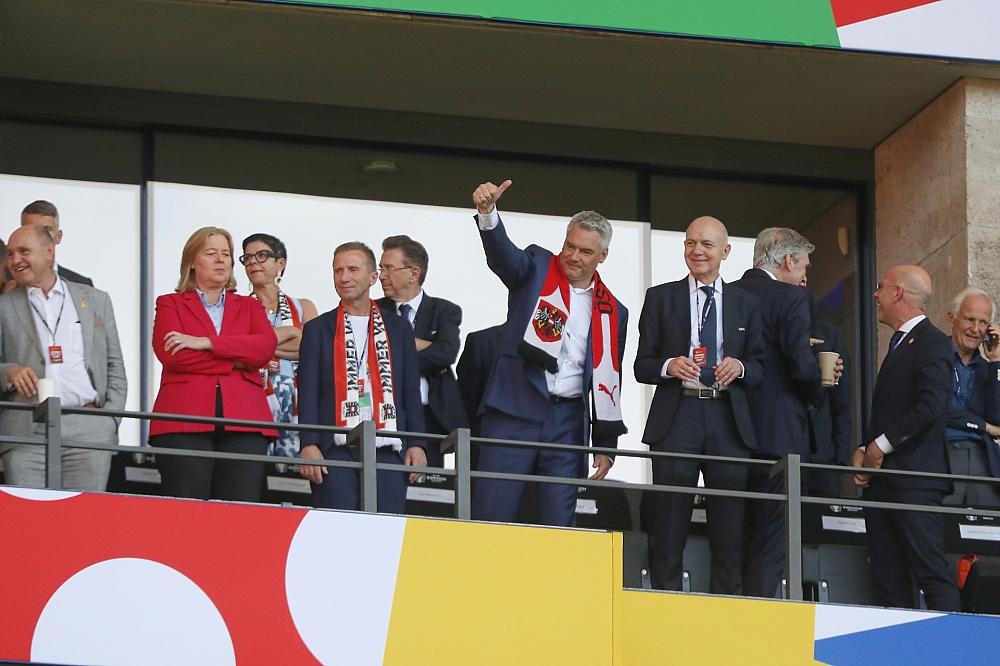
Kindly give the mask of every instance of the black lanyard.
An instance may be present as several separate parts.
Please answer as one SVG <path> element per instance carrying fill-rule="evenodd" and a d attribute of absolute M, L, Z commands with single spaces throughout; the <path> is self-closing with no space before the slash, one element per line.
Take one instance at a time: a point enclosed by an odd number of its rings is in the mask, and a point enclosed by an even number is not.
<path fill-rule="evenodd" d="M 34 311 L 38 316 L 51 338 L 51 345 L 55 345 L 56 341 L 56 334 L 58 330 L 64 310 L 66 301 L 68 297 L 68 290 L 65 289 L 65 285 L 63 285 L 63 298 L 54 329 L 49 326 L 45 316 L 42 313 L 35 304 L 33 300 L 29 298 L 29 303 Z"/>
<path fill-rule="evenodd" d="M 367 330 L 367 334 L 365 338 L 365 342 L 362 346 L 363 350 L 358 350 L 357 340 L 354 336 L 354 330 L 352 324 L 352 338 L 354 338 L 355 344 L 355 352 L 358 368 L 358 376 L 360 377 L 365 374 L 363 370 L 368 351 L 368 337 L 372 335 L 372 332 L 370 328 L 370 315 L 368 320 L 365 325 Z"/>

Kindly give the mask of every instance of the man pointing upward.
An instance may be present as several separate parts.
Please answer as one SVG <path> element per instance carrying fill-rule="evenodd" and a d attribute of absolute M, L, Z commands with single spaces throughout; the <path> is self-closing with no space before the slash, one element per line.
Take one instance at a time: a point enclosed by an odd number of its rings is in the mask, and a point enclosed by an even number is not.
<path fill-rule="evenodd" d="M 581 211 L 570 219 L 559 255 L 533 244 L 522 250 L 509 239 L 495 205 L 513 182 L 506 180 L 498 186 L 489 182 L 477 186 L 472 197 L 488 265 L 509 290 L 507 318 L 501 333 L 501 351 L 479 407 L 483 437 L 580 445 L 580 452 L 504 447 L 482 447 L 479 460 L 480 471 L 582 478 L 585 474 L 587 441 L 592 439 L 595 446 L 616 447 L 618 437 L 626 432 L 620 406 L 621 362 L 625 345 L 627 311 L 602 281 L 597 268 L 607 257 L 613 229 L 605 217 L 593 211 Z M 481 479 L 473 492 L 473 516 L 477 519 L 509 522 L 517 518 L 524 482 Z M 539 513 L 542 524 L 569 526 L 575 525 L 576 485 L 542 484 L 539 489 Z M 604 479 L 612 464 L 610 456 L 595 453 L 592 479 Z"/>

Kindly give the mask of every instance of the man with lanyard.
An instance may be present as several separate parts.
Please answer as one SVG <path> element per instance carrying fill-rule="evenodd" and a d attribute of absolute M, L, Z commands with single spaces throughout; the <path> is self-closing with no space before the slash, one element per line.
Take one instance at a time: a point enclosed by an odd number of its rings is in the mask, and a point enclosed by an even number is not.
<path fill-rule="evenodd" d="M 333 260 L 334 285 L 341 302 L 335 309 L 322 314 L 304 325 L 300 347 L 299 382 L 299 422 L 352 428 L 365 420 L 374 420 L 377 430 L 423 432 L 425 427 L 420 397 L 416 350 L 412 329 L 390 310 L 383 311 L 369 296 L 378 274 L 373 251 L 361 242 L 349 242 L 336 247 Z M 359 473 L 355 469 L 301 465 L 301 474 L 312 483 L 313 501 L 316 508 L 359 509 Z M 301 458 L 359 461 L 358 449 L 347 446 L 346 434 L 301 432 Z M 377 463 L 426 466 L 425 442 L 380 435 L 377 440 Z M 377 504 L 379 512 L 405 513 L 406 474 L 380 470 L 377 475 Z"/>
<path fill-rule="evenodd" d="M 708 216 L 695 219 L 688 227 L 684 242 L 684 258 L 690 274 L 675 282 L 658 285 L 647 290 L 639 323 L 639 340 L 634 369 L 637 380 L 656 387 L 642 440 L 654 451 L 748 458 L 757 446 L 745 390 L 761 385 L 763 349 L 759 306 L 755 297 L 720 280 L 721 262 L 729 256 L 728 232 L 721 221 Z M 682 589 L 683 558 L 693 507 L 693 494 L 656 493 L 652 574 L 654 587 L 676 591 Z M 710 592 L 724 594 L 740 594 L 744 500 L 710 496 L 707 507 L 711 562 Z M 702 470 L 707 487 L 743 491 L 748 487 L 747 465 L 700 462 L 686 459 L 656 458 L 651 465 L 655 484 L 695 487 Z"/>
<path fill-rule="evenodd" d="M 562 248 L 558 256 L 534 244 L 522 250 L 509 239 L 495 204 L 512 183 L 508 180 L 501 184 L 483 183 L 473 193 L 477 222 L 488 265 L 509 290 L 507 319 L 501 334 L 500 352 L 480 404 L 482 436 L 490 438 L 580 445 L 580 452 L 492 446 L 480 449 L 478 467 L 483 471 L 579 478 L 585 475 L 587 441 L 602 447 L 616 447 L 618 437 L 626 432 L 620 408 L 621 365 L 627 325 L 627 311 L 602 281 L 596 267 L 606 259 L 612 234 L 611 224 L 594 210 L 577 213 L 568 224 Z M 509 522 L 517 518 L 524 489 L 524 482 L 480 479 L 473 491 L 473 518 Z M 545 525 L 574 526 L 577 490 L 574 484 L 540 484 L 539 489 L 539 520 Z M 592 479 L 604 479 L 613 462 L 607 454 L 594 454 Z"/>
<path fill-rule="evenodd" d="M 993 438 L 1000 436 L 1000 327 L 991 323 L 994 312 L 993 302 L 985 292 L 976 288 L 966 288 L 953 299 L 948 314 L 954 351 L 954 389 L 949 403 L 947 429 L 949 462 L 952 475 L 1000 476 L 1000 448 Z M 953 493 L 944 498 L 944 504 L 967 507 L 994 507 L 1000 505 L 1000 492 L 997 485 L 955 482 Z M 987 334 L 993 337 L 986 341 Z"/>
<path fill-rule="evenodd" d="M 54 242 L 45 227 L 26 225 L 13 233 L 8 244 L 8 263 L 18 287 L 0 299 L 0 382 L 8 399 L 29 403 L 35 402 L 41 378 L 53 380 L 53 395 L 59 397 L 63 406 L 124 409 L 127 387 L 123 360 L 110 299 L 106 293 L 83 284 L 61 280 L 54 271 Z M 64 488 L 104 491 L 110 467 L 110 452 L 65 448 L 62 452 L 62 483 Z M 7 484 L 41 487 L 45 485 L 45 451 L 40 446 L 2 444 L 1 448 Z M 117 444 L 118 418 L 89 415 L 63 415 L 61 427 L 64 440 L 104 444 Z M 0 435 L 24 437 L 41 431 L 33 425 L 31 411 L 3 410 L 0 414 Z"/>

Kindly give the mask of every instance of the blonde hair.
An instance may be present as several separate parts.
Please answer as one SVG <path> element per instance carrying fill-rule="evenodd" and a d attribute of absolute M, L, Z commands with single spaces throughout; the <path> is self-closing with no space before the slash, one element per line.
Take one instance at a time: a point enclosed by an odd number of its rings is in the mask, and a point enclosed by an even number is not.
<path fill-rule="evenodd" d="M 176 290 L 178 292 L 187 292 L 196 288 L 193 263 L 211 236 L 216 235 L 222 236 L 226 239 L 230 252 L 230 275 L 225 287 L 226 291 L 236 291 L 236 281 L 232 270 L 235 259 L 233 255 L 233 243 L 231 235 L 227 230 L 216 227 L 202 227 L 194 232 L 187 240 L 183 249 L 180 265 L 180 278 Z"/>

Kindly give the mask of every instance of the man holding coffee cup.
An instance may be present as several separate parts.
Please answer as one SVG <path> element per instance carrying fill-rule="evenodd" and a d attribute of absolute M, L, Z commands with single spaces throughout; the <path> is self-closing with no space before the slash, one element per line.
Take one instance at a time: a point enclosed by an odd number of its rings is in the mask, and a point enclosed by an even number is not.
<path fill-rule="evenodd" d="M 55 241 L 44 226 L 26 225 L 13 232 L 7 245 L 7 265 L 18 287 L 0 297 L 0 382 L 5 399 L 32 404 L 49 394 L 60 398 L 64 407 L 89 407 L 123 410 L 127 391 L 125 370 L 113 310 L 107 293 L 89 286 L 59 278 L 54 268 Z M 62 452 L 62 486 L 67 489 L 103 491 L 107 484 L 111 454 L 105 451 L 65 448 Z M 43 446 L 0 444 L 7 484 L 36 487 L 45 486 L 45 452 Z M 118 418 L 89 415 L 63 415 L 61 423 L 63 439 L 97 444 L 117 444 Z M 26 437 L 43 432 L 32 422 L 32 411 L 4 410 L 0 414 L 0 442 L 6 437 Z"/>
<path fill-rule="evenodd" d="M 798 454 L 807 461 L 810 451 L 807 409 L 822 400 L 821 367 L 809 345 L 812 326 L 811 304 L 808 293 L 800 284 L 805 277 L 814 245 L 793 229 L 776 227 L 762 230 L 754 243 L 754 267 L 733 285 L 756 296 L 760 304 L 765 355 L 763 362 L 765 380 L 761 386 L 747 395 L 758 446 L 754 457 L 777 460 L 790 453 Z M 784 567 L 784 504 L 778 501 L 754 500 L 748 504 L 748 535 L 743 584 L 744 593 L 750 596 L 775 597 L 778 593 Z M 785 491 L 782 477 L 771 478 L 769 467 L 755 466 L 750 469 L 749 490 L 759 492 L 780 493 Z M 835 380 L 836 358 L 827 359 L 830 386 Z"/>

